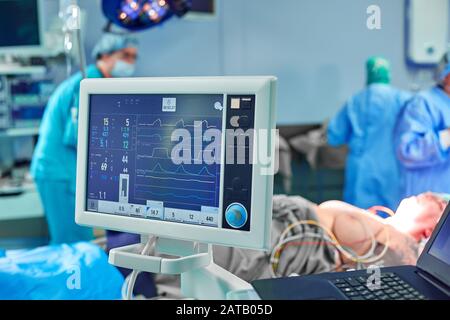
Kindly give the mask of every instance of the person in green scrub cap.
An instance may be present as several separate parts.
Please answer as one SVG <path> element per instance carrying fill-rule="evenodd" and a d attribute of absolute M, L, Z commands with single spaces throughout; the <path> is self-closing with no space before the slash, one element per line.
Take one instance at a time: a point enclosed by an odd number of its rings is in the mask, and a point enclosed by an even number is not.
<path fill-rule="evenodd" d="M 330 122 L 328 128 L 328 144 L 335 146 L 349 144 L 349 155 L 347 160 L 344 196 L 345 201 L 361 208 L 369 208 L 376 205 L 385 206 L 395 210 L 400 202 L 400 180 L 399 165 L 397 161 L 394 143 L 394 128 L 398 117 L 410 94 L 399 90 L 390 85 L 391 77 L 390 64 L 388 60 L 376 56 L 368 59 L 366 63 L 367 82 L 365 88 L 350 98 L 335 117 Z"/>

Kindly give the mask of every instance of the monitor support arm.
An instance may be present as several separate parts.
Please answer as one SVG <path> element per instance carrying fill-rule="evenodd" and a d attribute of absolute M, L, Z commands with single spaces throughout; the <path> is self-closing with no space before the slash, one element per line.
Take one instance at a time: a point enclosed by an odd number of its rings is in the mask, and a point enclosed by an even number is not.
<path fill-rule="evenodd" d="M 109 256 L 109 262 L 115 266 L 147 272 L 153 273 L 173 275 L 181 275 L 181 291 L 184 297 L 188 298 L 203 299 L 215 299 L 220 300 L 227 299 L 232 300 L 255 299 L 259 298 L 251 285 L 228 271 L 215 264 L 213 260 L 212 250 L 212 246 L 193 242 L 161 238 L 156 238 L 155 251 L 161 254 L 179 257 L 174 259 L 155 256 L 149 256 L 141 255 L 142 244 L 138 244 L 112 249 Z"/>

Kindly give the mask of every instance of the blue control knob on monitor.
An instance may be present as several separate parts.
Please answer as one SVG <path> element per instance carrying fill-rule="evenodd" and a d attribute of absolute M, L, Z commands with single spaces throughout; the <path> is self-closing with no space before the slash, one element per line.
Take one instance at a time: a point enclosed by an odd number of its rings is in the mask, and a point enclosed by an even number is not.
<path fill-rule="evenodd" d="M 248 214 L 246 209 L 242 204 L 238 203 L 234 203 L 229 206 L 228 207 L 225 214 L 225 218 L 228 224 L 232 227 L 238 229 L 243 227 L 246 223 L 248 218 Z"/>

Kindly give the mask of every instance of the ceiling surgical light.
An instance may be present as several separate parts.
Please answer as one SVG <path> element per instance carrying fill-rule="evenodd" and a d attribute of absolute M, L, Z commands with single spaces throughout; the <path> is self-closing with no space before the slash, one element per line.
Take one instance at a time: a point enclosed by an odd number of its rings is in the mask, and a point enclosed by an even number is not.
<path fill-rule="evenodd" d="M 110 23 L 131 31 L 138 31 L 150 28 L 162 23 L 169 19 L 175 15 L 179 17 L 183 16 L 191 8 L 192 0 L 109 0 L 103 0 L 102 5 L 102 9 L 105 16 L 106 16 Z"/>

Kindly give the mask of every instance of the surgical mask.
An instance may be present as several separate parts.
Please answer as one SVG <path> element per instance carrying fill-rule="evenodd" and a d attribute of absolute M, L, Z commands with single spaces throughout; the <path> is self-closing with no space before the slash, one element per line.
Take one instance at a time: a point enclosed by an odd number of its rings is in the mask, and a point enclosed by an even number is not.
<path fill-rule="evenodd" d="M 134 74 L 135 70 L 135 64 L 133 64 L 126 62 L 122 60 L 117 60 L 114 65 L 113 70 L 112 68 L 111 75 L 114 77 L 130 77 Z"/>

